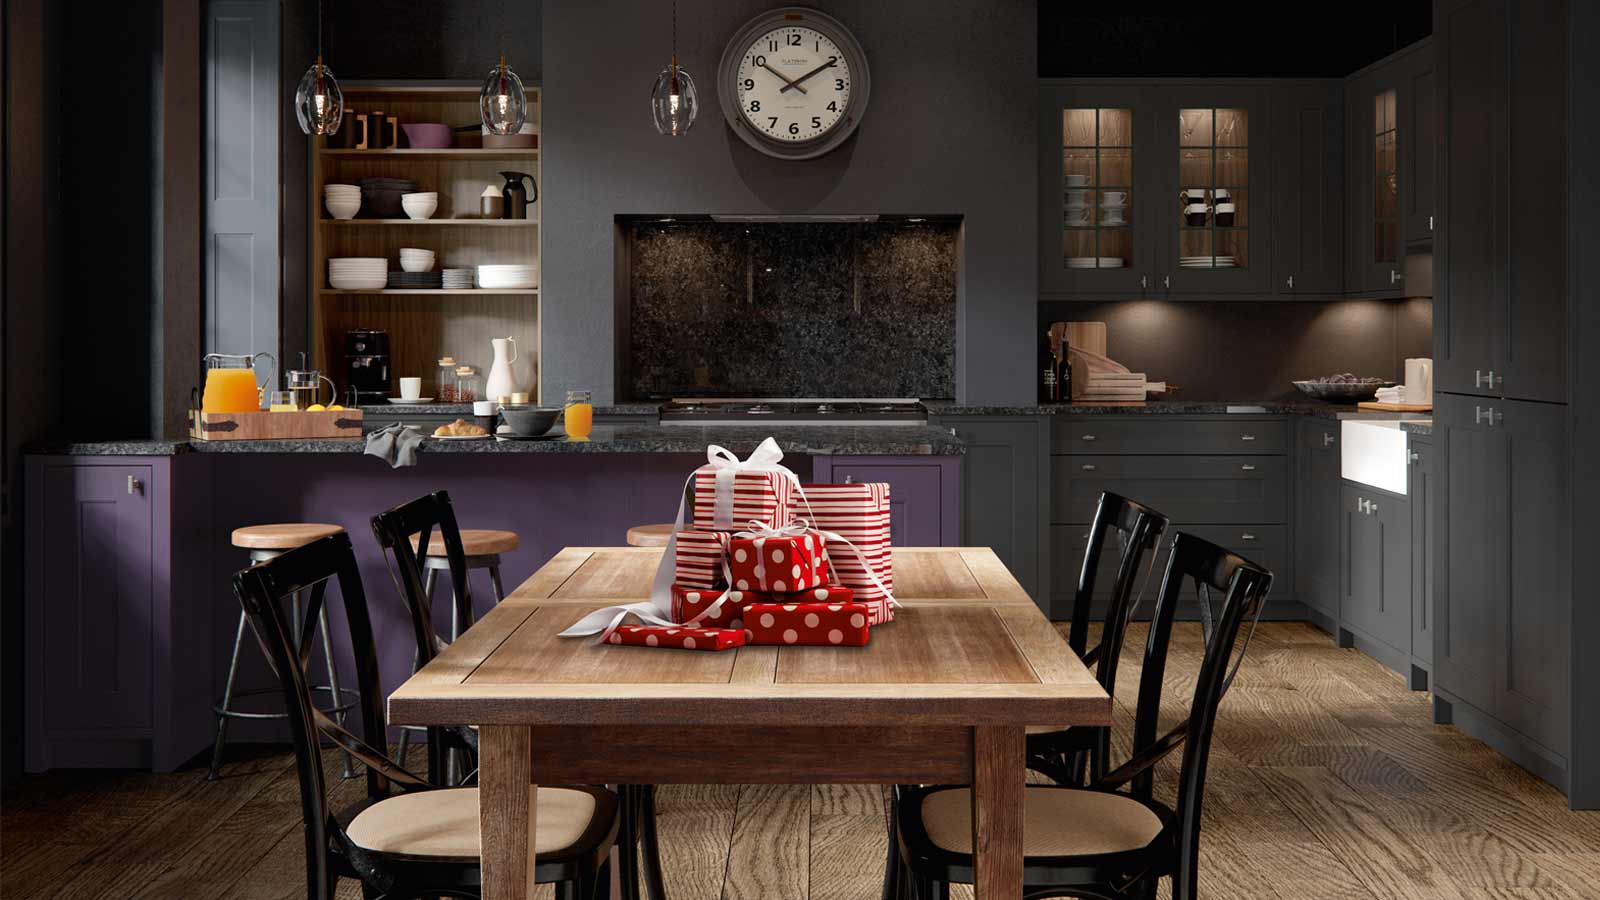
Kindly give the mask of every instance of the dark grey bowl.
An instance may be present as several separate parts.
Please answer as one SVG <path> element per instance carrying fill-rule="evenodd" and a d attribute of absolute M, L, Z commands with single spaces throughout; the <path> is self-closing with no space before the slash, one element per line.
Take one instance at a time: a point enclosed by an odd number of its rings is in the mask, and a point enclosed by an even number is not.
<path fill-rule="evenodd" d="M 1303 393 L 1316 399 L 1333 402 L 1353 402 L 1373 399 L 1378 388 L 1392 386 L 1396 383 L 1378 379 L 1362 382 L 1331 382 L 1293 381 L 1294 386 Z"/>
<path fill-rule="evenodd" d="M 551 408 L 528 406 L 501 406 L 500 415 L 516 435 L 526 437 L 534 437 L 546 434 L 554 424 L 562 410 L 558 408 Z"/>

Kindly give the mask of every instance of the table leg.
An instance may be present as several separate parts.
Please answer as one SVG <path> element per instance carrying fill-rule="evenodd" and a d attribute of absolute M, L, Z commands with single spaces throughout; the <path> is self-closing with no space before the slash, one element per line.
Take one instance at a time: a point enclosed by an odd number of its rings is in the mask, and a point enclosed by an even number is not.
<path fill-rule="evenodd" d="M 532 808 L 531 729 L 525 726 L 485 726 L 480 729 L 479 755 L 480 828 L 483 900 L 528 900 L 534 888 L 534 862 L 533 843 L 536 825 Z"/>
<path fill-rule="evenodd" d="M 974 728 L 973 785 L 972 817 L 976 900 L 1014 900 L 1022 895 L 1023 825 L 1025 736 L 1023 728 L 1011 726 L 983 726 Z"/>

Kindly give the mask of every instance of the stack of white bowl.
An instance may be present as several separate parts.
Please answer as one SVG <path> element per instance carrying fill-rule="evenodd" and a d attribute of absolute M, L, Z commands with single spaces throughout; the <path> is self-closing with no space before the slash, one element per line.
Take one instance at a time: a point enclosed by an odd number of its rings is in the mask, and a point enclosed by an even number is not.
<path fill-rule="evenodd" d="M 530 289 L 536 286 L 534 266 L 525 265 L 478 265 L 477 270 L 478 287 L 482 289 Z"/>
<path fill-rule="evenodd" d="M 331 258 L 328 262 L 330 287 L 342 290 L 377 290 L 387 286 L 388 258 L 378 258 Z"/>
<path fill-rule="evenodd" d="M 434 266 L 436 255 L 434 251 L 415 248 L 400 248 L 399 253 L 399 258 L 401 269 L 406 272 L 430 272 Z"/>
<path fill-rule="evenodd" d="M 406 215 L 413 220 L 426 219 L 430 218 L 438 208 L 438 192 L 420 192 L 418 193 L 406 193 L 401 195 L 401 206 Z"/>
<path fill-rule="evenodd" d="M 330 215 L 336 219 L 352 219 L 360 209 L 361 195 L 359 186 L 342 184 L 325 184 L 324 189 L 325 204 Z"/>

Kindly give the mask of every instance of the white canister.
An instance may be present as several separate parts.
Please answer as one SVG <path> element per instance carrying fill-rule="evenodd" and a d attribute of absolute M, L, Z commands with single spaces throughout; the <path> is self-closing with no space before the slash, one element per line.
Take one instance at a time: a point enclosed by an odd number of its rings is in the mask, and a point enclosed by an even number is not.
<path fill-rule="evenodd" d="M 1405 377 L 1404 392 L 1405 402 L 1412 404 L 1432 404 L 1432 358 L 1406 358 L 1405 363 Z"/>

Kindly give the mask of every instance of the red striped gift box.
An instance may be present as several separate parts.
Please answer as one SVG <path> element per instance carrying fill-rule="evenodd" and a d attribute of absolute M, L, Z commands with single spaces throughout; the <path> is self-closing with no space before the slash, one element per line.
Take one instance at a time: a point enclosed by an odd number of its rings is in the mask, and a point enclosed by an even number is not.
<path fill-rule="evenodd" d="M 795 515 L 806 517 L 816 529 L 837 534 L 854 545 L 860 556 L 848 547 L 838 545 L 830 546 L 828 555 L 833 582 L 852 589 L 858 602 L 885 599 L 885 589 L 893 591 L 890 515 L 890 489 L 887 483 L 803 484 L 804 500 L 796 500 Z M 866 573 L 870 570 L 884 587 L 878 587 Z"/>
<path fill-rule="evenodd" d="M 725 585 L 724 562 L 729 536 L 726 532 L 704 531 L 679 531 L 677 537 L 675 556 L 674 584 L 685 588 L 707 590 L 715 589 Z"/>
<path fill-rule="evenodd" d="M 785 473 L 773 471 L 740 472 L 734 473 L 731 520 L 721 526 L 733 530 L 744 529 L 752 520 L 776 527 L 786 526 L 793 514 L 791 504 L 791 483 Z M 693 525 L 698 530 L 711 530 L 719 527 L 716 517 L 717 469 L 707 464 L 694 472 Z"/>

